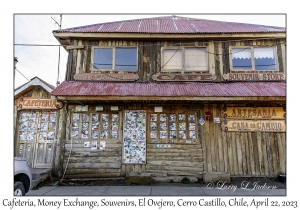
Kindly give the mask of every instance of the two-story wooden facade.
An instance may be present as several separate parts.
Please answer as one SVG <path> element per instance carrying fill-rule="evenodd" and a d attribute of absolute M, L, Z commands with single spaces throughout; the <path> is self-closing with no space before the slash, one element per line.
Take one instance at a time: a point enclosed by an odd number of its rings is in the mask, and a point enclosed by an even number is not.
<path fill-rule="evenodd" d="M 65 128 L 61 130 L 63 137 L 61 155 L 62 168 L 66 171 L 65 178 L 83 178 L 120 177 L 133 172 L 149 172 L 154 180 L 170 180 L 179 181 L 185 176 L 192 178 L 201 177 L 206 172 L 226 172 L 234 176 L 271 176 L 281 173 L 286 173 L 286 125 L 285 121 L 286 91 L 286 28 L 278 27 L 204 20 L 174 16 L 162 17 L 97 24 L 53 31 L 54 35 L 69 53 L 65 81 L 50 94 L 66 104 L 67 117 Z"/>

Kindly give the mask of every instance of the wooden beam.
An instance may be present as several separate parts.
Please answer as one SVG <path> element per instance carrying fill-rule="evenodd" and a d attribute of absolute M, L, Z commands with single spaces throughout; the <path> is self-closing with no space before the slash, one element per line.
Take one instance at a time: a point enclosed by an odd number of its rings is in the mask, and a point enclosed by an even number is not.
<path fill-rule="evenodd" d="M 67 50 L 78 49 L 84 49 L 84 46 L 76 45 L 78 46 L 67 46 L 66 48 Z"/>

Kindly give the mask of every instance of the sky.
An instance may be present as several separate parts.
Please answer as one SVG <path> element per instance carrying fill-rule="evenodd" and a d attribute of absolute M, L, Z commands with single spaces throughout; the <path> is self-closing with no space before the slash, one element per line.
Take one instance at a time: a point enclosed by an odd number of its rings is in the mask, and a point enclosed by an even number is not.
<path fill-rule="evenodd" d="M 18 58 L 18 62 L 16 66 L 15 79 L 15 89 L 29 80 L 36 76 L 55 86 L 56 86 L 57 81 L 62 82 L 65 77 L 66 65 L 68 53 L 65 49 L 61 47 L 60 52 L 60 60 L 58 63 L 59 53 L 59 46 L 26 46 L 29 45 L 58 45 L 59 43 L 53 35 L 52 31 L 58 29 L 59 29 L 60 19 L 60 14 L 45 14 L 41 15 L 31 14 L 14 14 L 14 56 Z M 236 15 L 204 15 L 184 13 L 170 13 L 148 14 L 145 15 L 137 14 L 128 15 L 115 13 L 116 14 L 90 15 L 79 15 L 62 14 L 61 28 L 67 28 L 95 24 L 100 23 L 135 19 L 156 17 L 172 15 L 195 18 L 222 21 L 246 23 L 274 26 L 286 27 L 286 15 L 282 13 L 274 15 L 256 15 L 252 14 Z"/>

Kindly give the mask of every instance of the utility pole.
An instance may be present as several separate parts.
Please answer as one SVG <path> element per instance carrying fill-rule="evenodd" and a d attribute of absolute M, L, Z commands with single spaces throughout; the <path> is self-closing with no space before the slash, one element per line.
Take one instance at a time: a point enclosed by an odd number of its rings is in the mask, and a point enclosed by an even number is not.
<path fill-rule="evenodd" d="M 60 66 L 60 47 L 59 45 L 59 50 L 58 65 L 58 70 L 57 79 L 56 86 L 58 86 L 60 84 L 59 79 L 60 68 L 59 70 Z M 60 14 L 60 24 L 58 24 L 56 20 L 55 20 L 51 17 L 59 27 L 59 29 L 61 29 L 62 19 L 62 14 Z"/>

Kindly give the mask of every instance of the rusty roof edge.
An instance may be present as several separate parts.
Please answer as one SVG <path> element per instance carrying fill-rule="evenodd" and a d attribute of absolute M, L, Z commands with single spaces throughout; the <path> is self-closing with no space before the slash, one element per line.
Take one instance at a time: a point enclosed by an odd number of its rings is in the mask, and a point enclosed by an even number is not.
<path fill-rule="evenodd" d="M 174 25 L 176 20 L 181 20 L 183 19 L 197 21 L 206 21 L 214 23 L 234 24 L 252 26 L 258 26 L 266 28 L 274 28 L 279 29 L 285 32 L 286 32 L 286 27 L 272 26 L 256 24 L 245 23 L 235 22 L 230 22 L 214 20 L 204 19 L 200 19 L 187 17 L 177 16 L 171 15 L 173 16 L 165 16 L 155 17 L 143 18 L 127 20 L 115 21 L 100 23 L 93 24 L 82 26 L 72 27 L 70 28 L 53 30 L 52 32 L 59 33 L 67 32 L 68 31 L 73 30 L 86 28 L 94 26 L 98 26 L 107 24 L 111 24 L 129 22 L 139 21 L 153 19 L 153 20 L 164 19 L 171 19 L 174 21 Z M 280 32 L 278 31 L 271 31 L 274 32 Z M 76 32 L 71 32 L 74 33 L 78 33 Z M 88 32 L 91 33 L 93 32 Z"/>

